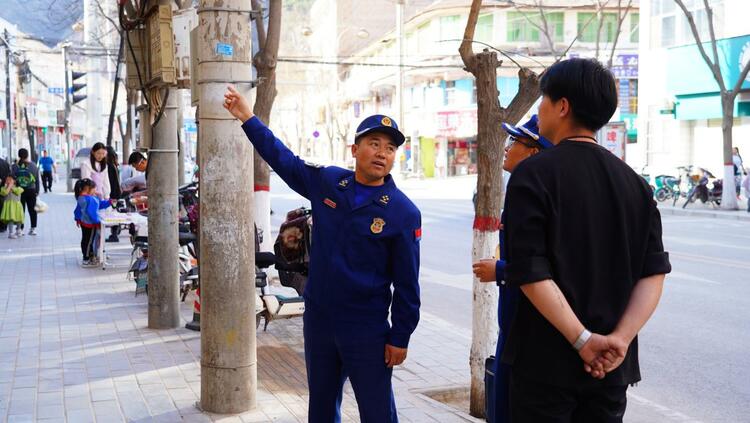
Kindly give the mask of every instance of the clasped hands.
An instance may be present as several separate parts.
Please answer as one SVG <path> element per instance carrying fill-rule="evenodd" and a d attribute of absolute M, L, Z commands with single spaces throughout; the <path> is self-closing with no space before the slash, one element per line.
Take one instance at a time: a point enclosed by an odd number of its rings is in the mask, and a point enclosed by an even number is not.
<path fill-rule="evenodd" d="M 614 332 L 606 336 L 599 334 L 593 333 L 589 339 L 583 346 L 579 352 L 579 355 L 583 361 L 584 365 L 584 370 L 596 379 L 602 379 L 610 372 L 614 370 L 622 364 L 628 349 L 630 342 Z"/>

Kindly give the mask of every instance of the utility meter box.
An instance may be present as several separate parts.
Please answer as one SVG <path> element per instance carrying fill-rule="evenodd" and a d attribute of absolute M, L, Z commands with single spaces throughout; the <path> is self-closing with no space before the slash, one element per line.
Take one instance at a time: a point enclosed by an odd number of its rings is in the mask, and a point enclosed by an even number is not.
<path fill-rule="evenodd" d="M 141 28 L 126 32 L 129 42 L 126 40 L 125 48 L 126 68 L 127 78 L 126 83 L 127 89 L 141 89 L 141 83 L 146 86 L 150 78 L 148 72 L 147 60 L 143 46 L 146 45 L 145 39 L 146 33 L 145 29 Z"/>
<path fill-rule="evenodd" d="M 147 18 L 146 30 L 148 37 L 148 46 L 150 50 L 150 61 L 149 65 L 150 73 L 149 85 L 153 86 L 172 85 L 176 85 L 175 52 L 175 48 L 172 21 L 172 13 L 171 6 L 167 5 L 159 5 L 153 9 Z"/>
<path fill-rule="evenodd" d="M 175 42 L 175 62 L 177 87 L 181 89 L 191 89 L 191 45 L 190 41 L 191 31 L 197 27 L 198 21 L 197 12 L 195 8 L 178 10 L 173 16 L 173 23 Z"/>

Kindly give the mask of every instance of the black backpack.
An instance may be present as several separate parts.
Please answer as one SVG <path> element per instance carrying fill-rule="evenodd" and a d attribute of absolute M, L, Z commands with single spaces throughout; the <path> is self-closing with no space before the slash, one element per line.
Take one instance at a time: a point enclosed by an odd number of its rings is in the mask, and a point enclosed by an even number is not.
<path fill-rule="evenodd" d="M 36 178 L 34 174 L 30 171 L 27 164 L 19 164 L 16 169 L 15 176 L 18 185 L 25 190 L 32 189 L 36 189 Z"/>

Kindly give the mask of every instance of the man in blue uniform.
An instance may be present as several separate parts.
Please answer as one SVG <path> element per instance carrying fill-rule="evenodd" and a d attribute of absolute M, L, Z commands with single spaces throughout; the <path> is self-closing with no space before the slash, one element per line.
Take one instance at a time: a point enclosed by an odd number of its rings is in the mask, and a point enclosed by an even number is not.
<path fill-rule="evenodd" d="M 304 341 L 309 390 L 309 423 L 339 423 L 343 383 L 349 377 L 357 400 L 361 421 L 365 423 L 398 422 L 391 384 L 392 368 L 405 360 L 409 340 L 419 321 L 420 294 L 418 282 L 421 217 L 419 210 L 395 185 L 390 174 L 398 147 L 405 141 L 394 120 L 382 115 L 369 116 L 358 126 L 352 153 L 356 163 L 354 172 L 336 167 L 323 167 L 307 164 L 297 157 L 253 114 L 247 100 L 231 87 L 225 95 L 224 107 L 243 122 L 242 128 L 260 155 L 292 189 L 311 201 L 314 225 L 308 283 L 305 288 Z"/>

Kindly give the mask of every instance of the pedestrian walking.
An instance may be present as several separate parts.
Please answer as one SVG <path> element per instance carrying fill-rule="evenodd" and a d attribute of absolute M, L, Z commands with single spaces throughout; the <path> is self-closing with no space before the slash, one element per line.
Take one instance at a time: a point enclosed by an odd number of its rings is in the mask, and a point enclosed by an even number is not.
<path fill-rule="evenodd" d="M 15 239 L 19 237 L 15 231 L 15 226 L 22 224 L 24 220 L 24 213 L 21 202 L 21 196 L 23 192 L 23 188 L 16 186 L 13 176 L 7 175 L 4 180 L 4 184 L 0 191 L 0 196 L 4 200 L 0 214 L 0 220 L 8 229 L 10 239 Z"/>
<path fill-rule="evenodd" d="M 89 161 L 83 161 L 81 165 L 81 179 L 91 179 L 96 185 L 96 194 L 101 200 L 105 199 L 109 199 L 110 195 L 111 189 L 107 167 L 107 150 L 105 144 L 98 142 L 92 146 L 90 153 Z"/>
<path fill-rule="evenodd" d="M 107 168 L 109 184 L 111 189 L 109 198 L 116 200 L 120 198 L 122 194 L 120 183 L 120 174 L 119 169 L 118 156 L 113 147 L 109 146 L 107 148 Z M 106 240 L 106 242 L 119 242 L 120 226 L 112 226 L 110 235 Z"/>
<path fill-rule="evenodd" d="M 53 172 L 56 173 L 57 171 L 56 165 L 53 158 L 49 156 L 47 151 L 45 149 L 42 153 L 42 156 L 39 160 L 39 165 L 42 170 L 42 182 L 45 193 L 52 191 L 53 177 Z"/>
<path fill-rule="evenodd" d="M 8 162 L 4 159 L 0 157 L 0 181 L 5 181 L 7 176 L 11 175 L 11 168 Z M 7 231 L 7 225 L 0 220 L 0 233 Z M 1 211 L 4 203 L 4 197 L 0 196 L 0 209 Z"/>
<path fill-rule="evenodd" d="M 364 119 L 357 129 L 352 150 L 356 171 L 307 164 L 293 154 L 252 112 L 247 100 L 231 87 L 225 95 L 224 107 L 243 122 L 242 127 L 255 149 L 292 189 L 311 201 L 314 224 L 312 238 L 316 240 L 310 256 L 309 278 L 304 293 L 305 307 L 303 332 L 309 391 L 309 421 L 313 423 L 339 423 L 343 383 L 348 377 L 355 393 L 362 423 L 398 422 L 391 381 L 393 367 L 406 360 L 409 340 L 419 321 L 420 293 L 418 281 L 421 216 L 419 210 L 396 186 L 390 174 L 398 147 L 403 144 L 404 138 L 395 121 L 384 115 L 374 115 Z"/>
<path fill-rule="evenodd" d="M 627 386 L 640 381 L 637 334 L 653 313 L 660 298 L 665 274 L 671 271 L 668 255 L 663 248 L 660 215 L 648 184 L 626 164 L 597 143 L 594 135 L 611 117 L 617 106 L 617 88 L 612 74 L 595 59 L 569 59 L 549 67 L 540 81 L 542 98 L 538 111 L 540 134 L 555 144 L 554 148 L 525 160 L 516 167 L 509 181 L 505 210 L 506 282 L 510 287 L 520 287 L 522 293 L 503 353 L 502 361 L 511 366 L 510 391 L 511 418 L 513 422 L 621 422 L 625 411 Z"/>
<path fill-rule="evenodd" d="M 481 282 L 496 282 L 499 290 L 498 307 L 498 321 L 500 329 L 496 348 L 494 376 L 494 397 L 489 399 L 488 407 L 490 411 L 488 418 L 488 423 L 510 423 L 509 394 L 510 366 L 501 362 L 500 358 L 515 314 L 520 293 L 518 289 L 507 286 L 505 280 L 506 257 L 504 242 L 504 230 L 505 216 L 501 214 L 499 254 L 497 260 L 493 259 L 482 260 L 472 265 L 473 272 Z M 533 115 L 530 120 L 522 125 L 514 126 L 507 123 L 502 124 L 508 136 L 503 163 L 503 170 L 512 173 L 516 166 L 524 160 L 554 146 L 551 142 L 539 135 L 537 115 Z M 495 417 L 491 421 L 489 417 Z"/>
<path fill-rule="evenodd" d="M 74 218 L 82 233 L 81 244 L 81 249 L 83 258 L 81 263 L 82 267 L 96 267 L 99 263 L 99 258 L 97 257 L 99 232 L 101 225 L 101 220 L 99 216 L 99 210 L 108 208 L 111 204 L 109 201 L 101 201 L 98 196 L 95 182 L 90 179 L 84 178 L 77 182 L 74 189 L 74 193 L 76 200 L 76 206 L 74 210 Z"/>
<path fill-rule="evenodd" d="M 18 186 L 24 189 L 21 197 L 21 201 L 24 212 L 27 210 L 29 214 L 31 227 L 28 234 L 33 236 L 37 235 L 36 231 L 37 223 L 37 217 L 36 204 L 40 189 L 39 172 L 37 167 L 33 162 L 29 161 L 29 153 L 27 149 L 21 148 L 18 152 L 19 159 L 12 167 L 12 173 Z M 24 222 L 16 229 L 18 236 L 23 236 Z"/>
<path fill-rule="evenodd" d="M 732 158 L 734 170 L 736 191 L 737 198 L 739 199 L 741 191 L 742 178 L 743 174 L 747 176 L 747 172 L 745 170 L 743 161 L 739 151 L 738 147 L 733 147 L 733 154 Z"/>

